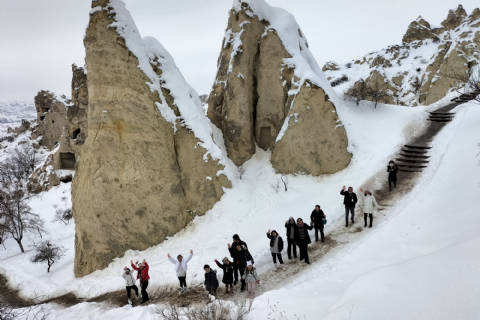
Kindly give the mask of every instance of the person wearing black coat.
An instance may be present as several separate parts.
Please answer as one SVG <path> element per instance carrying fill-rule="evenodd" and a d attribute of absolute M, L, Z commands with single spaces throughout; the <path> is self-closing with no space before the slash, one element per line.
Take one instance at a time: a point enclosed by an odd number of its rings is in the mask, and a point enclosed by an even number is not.
<path fill-rule="evenodd" d="M 236 275 L 235 273 L 235 269 L 238 270 L 241 276 L 241 292 L 243 292 L 245 288 L 245 281 L 243 278 L 244 272 L 247 265 L 247 261 L 251 261 L 253 265 L 254 261 L 246 246 L 238 244 L 235 246 L 236 252 L 235 251 L 234 266 L 234 275 Z M 234 285 L 237 283 L 235 278 Z M 229 244 L 229 248 L 229 249 L 233 249 L 230 246 Z"/>
<path fill-rule="evenodd" d="M 299 246 L 300 252 L 300 261 L 305 260 L 306 264 L 310 264 L 308 254 L 308 246 L 311 242 L 310 237 L 308 231 L 313 229 L 313 226 L 309 226 L 308 224 L 305 224 L 301 218 L 297 218 L 297 230 L 298 230 L 295 241 L 298 246 Z"/>
<path fill-rule="evenodd" d="M 237 255 L 240 254 L 238 250 L 236 248 L 237 245 L 244 246 L 248 249 L 248 247 L 246 243 L 240 239 L 240 238 L 237 234 L 233 234 L 233 241 L 231 245 L 229 243 L 228 248 L 228 249 L 233 260 L 234 268 L 234 283 L 232 284 L 236 285 L 238 282 L 238 274 L 240 269 L 239 268 L 237 263 L 235 262 L 239 259 L 237 259 Z"/>
<path fill-rule="evenodd" d="M 283 261 L 281 252 L 283 251 L 284 245 L 283 240 L 274 229 L 273 231 L 269 230 L 268 230 L 267 234 L 267 238 L 271 239 L 270 240 L 270 249 L 272 256 L 275 269 L 276 271 L 277 269 L 277 259 L 285 272 L 286 268 Z"/>
<path fill-rule="evenodd" d="M 344 185 L 340 193 L 343 197 L 344 195 L 344 200 L 343 202 L 345 206 L 345 213 L 346 227 L 348 227 L 348 220 L 349 212 L 351 213 L 351 217 L 352 225 L 354 222 L 355 206 L 358 201 L 356 194 L 353 192 L 353 188 L 351 187 L 348 188 L 348 192 L 345 191 L 346 187 Z"/>
<path fill-rule="evenodd" d="M 222 281 L 226 286 L 226 290 L 225 294 L 229 293 L 233 295 L 233 263 L 229 261 L 227 257 L 226 257 L 222 260 L 223 264 L 216 260 L 215 261 L 218 267 L 222 269 L 223 271 L 223 276 Z"/>
<path fill-rule="evenodd" d="M 318 233 L 320 230 L 321 238 L 321 242 L 324 242 L 324 228 L 323 219 L 326 218 L 326 217 L 323 211 L 321 210 L 319 205 L 316 205 L 315 210 L 313 210 L 310 218 L 315 230 L 315 242 L 318 242 Z"/>
<path fill-rule="evenodd" d="M 290 217 L 288 221 L 285 222 L 286 233 L 287 237 L 287 241 L 288 245 L 287 250 L 288 258 L 291 259 L 292 257 L 291 253 L 293 248 L 293 256 L 296 260 L 297 256 L 297 250 L 295 242 L 296 235 L 298 230 L 297 231 L 297 226 L 293 217 Z"/>
<path fill-rule="evenodd" d="M 216 291 L 219 285 L 218 279 L 217 278 L 216 271 L 212 270 L 209 265 L 205 265 L 204 267 L 205 273 L 205 281 L 204 283 L 205 287 L 209 293 L 211 295 L 215 297 L 216 297 Z"/>
<path fill-rule="evenodd" d="M 392 181 L 396 189 L 397 176 L 397 173 L 399 170 L 396 164 L 392 161 L 390 161 L 388 166 L 387 167 L 387 171 L 389 174 L 388 179 L 390 191 L 392 191 Z"/>

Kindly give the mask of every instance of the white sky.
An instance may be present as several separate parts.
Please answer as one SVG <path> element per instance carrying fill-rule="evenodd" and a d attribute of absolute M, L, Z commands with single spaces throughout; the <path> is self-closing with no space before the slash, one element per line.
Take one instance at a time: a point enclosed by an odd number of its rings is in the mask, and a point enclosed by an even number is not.
<path fill-rule="evenodd" d="M 83 37 L 88 20 L 91 0 L 0 0 L 0 100 L 32 101 L 37 92 L 43 89 L 70 96 L 71 67 L 72 62 L 83 67 L 84 61 Z M 456 9 L 459 3 L 455 0 L 338 0 L 334 1 L 318 0 L 267 0 L 269 4 L 283 8 L 292 13 L 306 35 L 312 52 L 320 66 L 330 60 L 344 62 L 393 44 L 399 44 L 409 24 L 421 14 L 431 25 L 439 25 L 446 17 L 449 9 Z M 156 37 L 172 55 L 185 78 L 200 94 L 209 93 L 216 71 L 216 63 L 232 0 L 124 0 L 142 35 Z M 462 4 L 468 13 L 480 5 L 478 0 L 463 0 Z"/>

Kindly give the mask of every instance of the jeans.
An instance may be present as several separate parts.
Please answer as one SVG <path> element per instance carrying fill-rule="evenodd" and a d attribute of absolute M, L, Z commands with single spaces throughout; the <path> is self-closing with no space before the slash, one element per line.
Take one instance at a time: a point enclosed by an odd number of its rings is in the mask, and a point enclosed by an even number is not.
<path fill-rule="evenodd" d="M 127 296 L 128 299 L 132 298 L 131 297 L 131 290 L 133 289 L 135 291 L 137 298 L 138 296 L 138 287 L 135 285 L 131 286 L 126 286 Z"/>
<path fill-rule="evenodd" d="M 185 287 L 185 288 L 187 287 L 186 282 L 186 276 L 182 276 L 184 277 L 178 277 L 178 278 L 180 282 L 180 287 Z"/>
<path fill-rule="evenodd" d="M 148 301 L 149 299 L 148 292 L 147 294 L 146 290 L 148 286 L 148 279 L 147 281 L 143 281 L 143 283 L 141 285 L 142 302 L 142 303 Z"/>
<path fill-rule="evenodd" d="M 278 260 L 280 264 L 283 264 L 284 263 L 282 257 L 281 253 L 274 253 L 272 252 L 273 261 L 276 265 L 277 261 L 277 256 L 278 258 Z"/>
<path fill-rule="evenodd" d="M 348 222 L 349 212 L 350 210 L 351 216 L 352 224 L 354 220 L 355 208 L 354 206 L 345 206 L 345 216 L 346 226 L 348 226 Z"/>
<path fill-rule="evenodd" d="M 390 181 L 389 179 L 389 187 L 391 192 L 392 188 L 392 184 L 391 186 L 392 182 L 393 182 L 395 189 L 396 187 L 396 181 Z"/>
<path fill-rule="evenodd" d="M 372 227 L 373 218 L 373 214 L 369 213 L 371 214 L 364 213 L 364 217 L 365 225 L 364 225 L 366 228 L 367 224 L 367 215 L 369 216 L 370 220 L 369 228 L 370 227 Z"/>
<path fill-rule="evenodd" d="M 295 259 L 297 256 L 297 250 L 296 245 L 294 239 L 287 238 L 288 246 L 287 250 L 288 258 L 291 259 L 292 255 L 291 256 L 292 250 L 293 247 L 293 255 Z"/>
<path fill-rule="evenodd" d="M 324 241 L 324 228 L 323 221 L 321 221 L 319 226 L 317 228 L 317 223 L 314 224 L 315 232 L 315 239 L 317 243 L 318 241 L 318 231 L 320 231 L 321 236 L 321 240 Z"/>

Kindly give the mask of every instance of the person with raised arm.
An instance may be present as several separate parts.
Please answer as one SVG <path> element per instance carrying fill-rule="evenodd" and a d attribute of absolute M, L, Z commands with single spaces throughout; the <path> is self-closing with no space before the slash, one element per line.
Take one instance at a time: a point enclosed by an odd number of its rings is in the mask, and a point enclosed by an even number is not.
<path fill-rule="evenodd" d="M 188 266 L 187 265 L 190 260 L 193 256 L 193 250 L 190 250 L 190 255 L 184 259 L 182 255 L 178 255 L 176 260 L 171 257 L 170 254 L 167 255 L 170 262 L 172 262 L 175 266 L 175 270 L 180 283 L 180 289 L 179 296 L 187 290 L 186 278 L 186 274 Z"/>
<path fill-rule="evenodd" d="M 133 261 L 131 261 L 131 265 L 133 269 L 137 271 L 137 279 L 139 279 L 141 288 L 142 300 L 142 304 L 150 300 L 148 294 L 146 290 L 148 286 L 150 277 L 149 276 L 148 272 L 149 270 L 149 266 L 145 259 L 142 260 L 144 261 L 140 263 L 136 262 L 135 264 L 138 264 L 138 268 L 137 266 L 133 264 Z"/>
<path fill-rule="evenodd" d="M 344 195 L 344 201 L 343 201 L 345 208 L 345 215 L 346 227 L 348 227 L 348 223 L 349 213 L 351 213 L 351 218 L 352 224 L 354 223 L 355 207 L 358 200 L 356 195 L 353 191 L 353 187 L 349 187 L 347 192 L 345 191 L 346 187 L 344 185 L 340 193 L 343 197 Z"/>

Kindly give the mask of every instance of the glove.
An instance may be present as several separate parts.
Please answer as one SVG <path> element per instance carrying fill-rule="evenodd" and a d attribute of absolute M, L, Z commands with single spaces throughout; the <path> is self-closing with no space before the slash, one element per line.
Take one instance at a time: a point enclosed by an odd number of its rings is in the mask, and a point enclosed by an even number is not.
<path fill-rule="evenodd" d="M 218 262 L 217 258 L 216 260 L 215 258 L 214 262 Z"/>
<path fill-rule="evenodd" d="M 260 282 L 260 280 L 257 280 L 257 284 L 261 283 Z"/>

